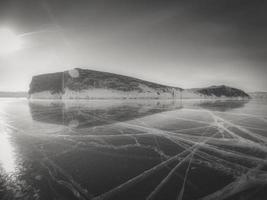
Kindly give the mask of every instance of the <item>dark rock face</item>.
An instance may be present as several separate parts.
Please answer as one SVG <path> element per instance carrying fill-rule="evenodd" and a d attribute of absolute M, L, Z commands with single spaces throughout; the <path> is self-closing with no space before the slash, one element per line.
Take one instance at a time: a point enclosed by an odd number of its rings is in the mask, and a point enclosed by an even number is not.
<path fill-rule="evenodd" d="M 33 77 L 30 85 L 29 94 L 45 91 L 51 91 L 52 94 L 57 93 L 62 93 L 63 91 L 63 87 L 64 75 L 65 74 L 62 72 L 57 73 L 46 74 L 35 76 Z"/>
<path fill-rule="evenodd" d="M 200 94 L 208 96 L 225 97 L 236 97 L 249 98 L 249 95 L 247 94 L 243 91 L 239 89 L 228 87 L 224 85 L 220 85 L 222 86 L 213 86 L 206 88 L 196 89 L 196 92 L 200 93 Z"/>

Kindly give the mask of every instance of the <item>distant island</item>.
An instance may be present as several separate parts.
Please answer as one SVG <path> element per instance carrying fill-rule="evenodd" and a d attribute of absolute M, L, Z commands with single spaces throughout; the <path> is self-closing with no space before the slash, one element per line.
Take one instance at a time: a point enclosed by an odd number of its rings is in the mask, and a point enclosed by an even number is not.
<path fill-rule="evenodd" d="M 0 91 L 0 98 L 23 98 L 28 97 L 28 93 L 26 92 L 12 92 Z"/>
<path fill-rule="evenodd" d="M 147 81 L 127 76 L 112 73 L 76 68 L 71 70 L 62 72 L 38 75 L 33 77 L 30 85 L 29 94 L 29 99 L 150 99 L 170 99 L 203 98 L 235 98 L 239 99 L 250 98 L 248 94 L 241 90 L 223 85 L 204 88 L 184 89 L 177 87 L 168 86 Z"/>
<path fill-rule="evenodd" d="M 265 99 L 266 101 L 267 97 L 267 92 L 250 92 L 249 94 L 251 98 L 256 99 Z"/>

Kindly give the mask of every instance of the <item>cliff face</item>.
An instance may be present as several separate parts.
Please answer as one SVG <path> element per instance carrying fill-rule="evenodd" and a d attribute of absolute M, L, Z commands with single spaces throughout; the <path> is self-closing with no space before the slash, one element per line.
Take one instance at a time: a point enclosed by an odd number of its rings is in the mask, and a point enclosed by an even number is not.
<path fill-rule="evenodd" d="M 33 77 L 31 82 L 30 85 L 29 93 L 30 95 L 36 93 L 47 91 L 51 92 L 51 94 L 53 94 L 62 93 L 64 88 L 63 85 L 63 84 L 65 73 L 61 72 L 57 73 L 46 74 L 35 76 Z"/>
<path fill-rule="evenodd" d="M 46 98 L 51 99 L 64 98 L 68 99 L 77 98 L 89 99 L 88 98 L 94 99 L 99 98 L 172 98 L 180 95 L 181 88 L 167 86 L 138 79 L 126 76 L 111 73 L 95 71 L 91 70 L 87 70 L 76 68 L 68 71 L 57 73 L 34 76 L 31 83 L 29 92 L 30 98 Z"/>
<path fill-rule="evenodd" d="M 117 98 L 171 98 L 195 98 L 218 97 L 249 97 L 246 93 L 238 89 L 222 86 L 198 89 L 186 90 L 176 87 L 172 87 L 142 80 L 126 76 L 110 73 L 76 68 L 76 69 L 63 72 L 34 76 L 30 85 L 29 96 L 33 99 L 94 99 Z"/>

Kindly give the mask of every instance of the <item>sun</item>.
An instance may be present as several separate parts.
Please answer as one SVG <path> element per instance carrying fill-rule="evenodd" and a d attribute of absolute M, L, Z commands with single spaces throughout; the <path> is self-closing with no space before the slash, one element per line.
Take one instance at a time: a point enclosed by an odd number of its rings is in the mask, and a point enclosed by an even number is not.
<path fill-rule="evenodd" d="M 10 54 L 21 49 L 22 47 L 22 41 L 20 36 L 15 34 L 15 33 L 8 29 L 4 28 L 0 28 L 0 55 L 3 55 Z"/>

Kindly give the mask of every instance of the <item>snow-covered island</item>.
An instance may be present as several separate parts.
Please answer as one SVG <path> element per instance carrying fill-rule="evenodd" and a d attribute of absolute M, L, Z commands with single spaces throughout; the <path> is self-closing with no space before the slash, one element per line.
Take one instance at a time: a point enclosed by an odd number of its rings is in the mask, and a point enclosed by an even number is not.
<path fill-rule="evenodd" d="M 250 96 L 242 90 L 222 85 L 220 86 L 213 86 L 205 88 L 185 89 L 154 83 L 131 77 L 116 74 L 85 69 L 76 68 L 68 71 L 46 74 L 38 75 L 33 77 L 30 85 L 29 94 L 29 99 L 166 99 L 197 98 L 235 98 L 239 99 L 250 98 Z"/>

